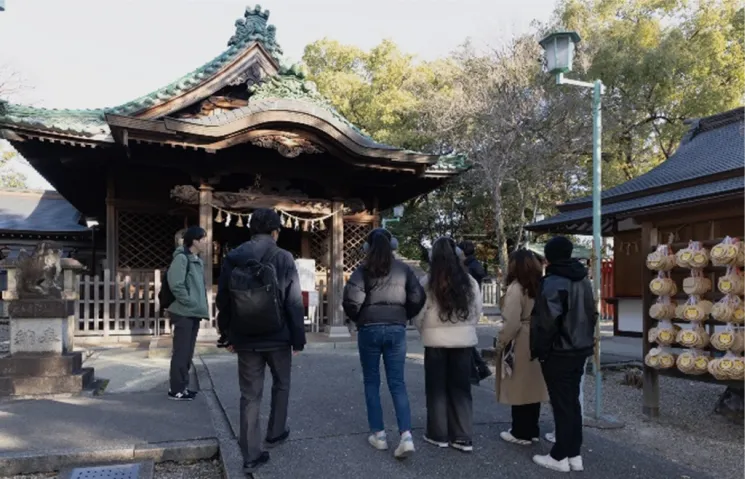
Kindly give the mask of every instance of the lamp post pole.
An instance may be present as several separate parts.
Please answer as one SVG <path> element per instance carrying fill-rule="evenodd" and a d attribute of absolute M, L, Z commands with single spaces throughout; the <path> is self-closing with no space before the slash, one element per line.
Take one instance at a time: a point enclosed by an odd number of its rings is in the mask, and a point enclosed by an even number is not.
<path fill-rule="evenodd" d="M 547 70 L 556 75 L 556 83 L 560 85 L 566 84 L 593 89 L 592 117 L 593 121 L 593 137 L 592 152 L 593 156 L 592 179 L 592 217 L 593 251 L 591 256 L 595 313 L 597 319 L 594 334 L 594 347 L 595 409 L 590 421 L 584 424 L 600 428 L 614 428 L 623 427 L 622 423 L 602 416 L 601 334 L 600 321 L 601 317 L 602 267 L 601 180 L 602 179 L 601 152 L 602 121 L 601 116 L 601 99 L 605 89 L 600 79 L 590 82 L 579 81 L 565 78 L 564 73 L 571 71 L 575 44 L 581 40 L 578 33 L 571 31 L 551 33 L 539 42 L 546 52 Z"/>
<path fill-rule="evenodd" d="M 596 315 L 594 361 L 595 391 L 595 419 L 600 421 L 602 410 L 602 386 L 601 363 L 601 329 L 600 325 L 601 313 L 601 287 L 602 281 L 601 270 L 602 262 L 601 187 L 602 170 L 601 153 L 602 129 L 601 106 L 601 98 L 603 91 L 603 86 L 601 80 L 595 80 L 593 87 L 593 178 L 592 194 L 593 216 L 593 266 L 594 270 L 593 279 Z"/>
<path fill-rule="evenodd" d="M 593 121 L 593 129 L 592 152 L 593 156 L 592 169 L 592 216 L 593 250 L 591 257 L 593 272 L 593 289 L 596 315 L 598 319 L 595 326 L 594 341 L 595 345 L 594 352 L 593 370 L 595 378 L 595 404 L 594 419 L 600 420 L 602 415 L 602 386 L 601 363 L 601 330 L 600 326 L 601 308 L 601 287 L 602 279 L 601 274 L 602 250 L 601 199 L 601 189 L 602 169 L 601 156 L 602 148 L 601 139 L 602 135 L 601 100 L 604 89 L 601 79 L 591 83 L 564 78 L 563 73 L 557 73 L 557 84 L 561 85 L 566 84 L 593 89 L 592 117 Z"/>

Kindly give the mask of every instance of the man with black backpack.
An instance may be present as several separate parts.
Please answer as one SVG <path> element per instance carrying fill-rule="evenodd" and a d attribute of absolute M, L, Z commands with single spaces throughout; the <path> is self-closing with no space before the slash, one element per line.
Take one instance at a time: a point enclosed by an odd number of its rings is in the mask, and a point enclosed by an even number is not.
<path fill-rule="evenodd" d="M 240 444 L 244 460 L 244 470 L 248 475 L 269 461 L 269 453 L 263 449 L 259 413 L 263 390 L 265 369 L 268 364 L 272 377 L 271 411 L 264 445 L 268 448 L 277 446 L 288 438 L 287 415 L 288 410 L 292 353 L 302 351 L 306 342 L 304 324 L 304 308 L 298 272 L 291 253 L 278 247 L 276 243 L 281 229 L 280 215 L 270 209 L 259 209 L 253 212 L 250 222 L 251 239 L 229 253 L 225 259 L 220 276 L 216 301 L 219 312 L 217 320 L 220 337 L 219 345 L 238 355 L 238 377 L 241 394 L 240 407 Z"/>

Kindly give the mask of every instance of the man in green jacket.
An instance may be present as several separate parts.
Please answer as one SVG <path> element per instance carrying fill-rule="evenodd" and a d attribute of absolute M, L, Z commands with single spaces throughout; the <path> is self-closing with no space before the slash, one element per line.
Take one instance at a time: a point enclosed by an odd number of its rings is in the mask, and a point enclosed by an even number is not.
<path fill-rule="evenodd" d="M 205 283 L 204 264 L 199 255 L 208 247 L 205 230 L 196 226 L 187 229 L 183 237 L 183 246 L 178 247 L 173 254 L 173 259 L 167 273 L 168 285 L 175 299 L 167 308 L 171 321 L 173 333 L 173 348 L 170 369 L 170 389 L 168 395 L 171 400 L 186 401 L 194 400 L 196 393 L 188 389 L 189 380 L 188 373 L 193 357 L 198 332 L 201 319 L 210 317 Z"/>

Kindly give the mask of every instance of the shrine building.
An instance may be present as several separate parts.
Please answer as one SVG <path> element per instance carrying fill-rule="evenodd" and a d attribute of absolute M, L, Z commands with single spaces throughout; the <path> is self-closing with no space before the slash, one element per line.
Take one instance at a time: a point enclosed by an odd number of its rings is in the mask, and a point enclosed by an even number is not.
<path fill-rule="evenodd" d="M 428 155 L 378 143 L 338 113 L 305 77 L 300 66 L 280 66 L 282 51 L 276 40 L 276 28 L 268 23 L 269 12 L 256 5 L 237 20 L 226 50 L 209 62 L 157 90 L 119 106 L 89 110 L 45 109 L 0 102 L 0 138 L 6 138 L 85 218 L 95 218 L 101 225 L 100 233 L 103 278 L 88 279 L 100 287 L 82 287 L 76 333 L 85 335 L 156 334 L 169 328 L 155 304 L 160 281 L 156 271 L 168 268 L 178 232 L 190 224 L 203 226 L 213 247 L 204 255 L 207 280 L 214 294 L 223 257 L 232 249 L 250 238 L 247 226 L 252 209 L 275 208 L 285 223 L 278 243 L 298 259 L 314 260 L 316 281 L 322 304 L 321 322 L 337 328 L 344 324 L 341 297 L 344 280 L 362 260 L 362 244 L 369 231 L 379 224 L 381 212 L 438 187 L 467 168 L 463 157 Z"/>

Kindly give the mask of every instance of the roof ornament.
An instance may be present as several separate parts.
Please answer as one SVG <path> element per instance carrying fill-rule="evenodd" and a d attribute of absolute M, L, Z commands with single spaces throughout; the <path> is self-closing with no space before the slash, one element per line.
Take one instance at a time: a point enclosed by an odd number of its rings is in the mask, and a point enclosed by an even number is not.
<path fill-rule="evenodd" d="M 268 10 L 262 10 L 261 6 L 257 4 L 254 8 L 246 7 L 244 17 L 236 20 L 235 24 L 236 30 L 234 34 L 228 42 L 228 47 L 241 47 L 248 43 L 255 41 L 260 42 L 273 56 L 278 57 L 282 55 L 281 47 L 276 43 L 276 26 L 267 24 L 270 12 Z"/>

